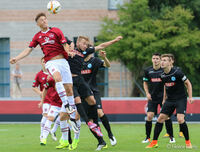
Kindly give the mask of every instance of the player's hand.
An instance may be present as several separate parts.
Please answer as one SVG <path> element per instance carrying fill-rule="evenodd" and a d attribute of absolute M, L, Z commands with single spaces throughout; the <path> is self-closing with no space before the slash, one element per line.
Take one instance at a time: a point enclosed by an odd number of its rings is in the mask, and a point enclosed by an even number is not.
<path fill-rule="evenodd" d="M 194 99 L 193 98 L 189 98 L 188 101 L 190 104 L 194 103 Z"/>
<path fill-rule="evenodd" d="M 75 53 L 71 51 L 69 51 L 68 53 L 68 57 L 69 55 L 72 59 L 75 55 Z"/>
<path fill-rule="evenodd" d="M 38 105 L 38 108 L 41 108 L 43 104 L 41 101 Z"/>
<path fill-rule="evenodd" d="M 148 100 L 148 101 L 152 100 L 151 95 L 149 92 L 146 96 Z"/>
<path fill-rule="evenodd" d="M 121 40 L 123 37 L 121 36 L 117 36 L 115 39 L 117 42 Z"/>
<path fill-rule="evenodd" d="M 100 52 L 99 50 L 99 55 L 104 58 L 106 57 L 106 52 L 101 50 Z"/>
<path fill-rule="evenodd" d="M 17 59 L 15 58 L 11 58 L 9 62 L 12 64 L 15 64 L 17 61 Z"/>

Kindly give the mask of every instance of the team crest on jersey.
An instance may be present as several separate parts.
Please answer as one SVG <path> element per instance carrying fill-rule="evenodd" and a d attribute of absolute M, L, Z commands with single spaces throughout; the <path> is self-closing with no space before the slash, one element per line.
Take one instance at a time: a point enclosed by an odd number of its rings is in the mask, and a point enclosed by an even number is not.
<path fill-rule="evenodd" d="M 83 53 L 85 56 L 86 52 L 87 51 L 85 51 L 81 53 Z"/>
<path fill-rule="evenodd" d="M 90 62 L 87 66 L 88 68 L 92 68 L 92 64 Z"/>
<path fill-rule="evenodd" d="M 42 80 L 45 80 L 45 77 L 42 77 Z"/>
<path fill-rule="evenodd" d="M 41 36 L 40 34 L 39 39 L 43 37 Z"/>
<path fill-rule="evenodd" d="M 171 78 L 172 81 L 175 81 L 176 79 L 173 75 Z"/>
<path fill-rule="evenodd" d="M 52 34 L 49 34 L 49 37 L 52 38 L 54 37 L 54 34 L 50 33 Z"/>

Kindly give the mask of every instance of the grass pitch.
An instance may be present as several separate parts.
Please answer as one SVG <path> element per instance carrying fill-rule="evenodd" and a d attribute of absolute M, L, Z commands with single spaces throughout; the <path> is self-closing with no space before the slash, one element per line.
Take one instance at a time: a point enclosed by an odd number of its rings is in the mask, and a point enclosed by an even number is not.
<path fill-rule="evenodd" d="M 116 146 L 112 147 L 108 138 L 105 130 L 102 125 L 101 125 L 104 136 L 105 141 L 107 142 L 108 148 L 101 151 L 110 152 L 143 152 L 147 151 L 163 152 L 168 152 L 169 150 L 172 152 L 181 152 L 188 151 L 193 152 L 195 151 L 200 152 L 200 134 L 199 127 L 200 129 L 200 124 L 188 124 L 190 135 L 191 141 L 194 148 L 190 150 L 184 148 L 185 144 L 184 138 L 179 138 L 178 133 L 179 129 L 177 124 L 174 124 L 174 135 L 176 140 L 176 144 L 169 144 L 169 138 L 162 138 L 165 133 L 165 127 L 164 127 L 159 139 L 159 147 L 155 149 L 145 149 L 147 144 L 142 144 L 141 142 L 145 137 L 145 131 L 144 124 L 111 124 L 112 130 L 118 142 Z M 39 124 L 0 124 L 0 152 L 57 152 L 55 151 L 64 152 L 69 151 L 68 149 L 58 150 L 54 147 L 58 145 L 58 141 L 56 142 L 53 141 L 49 135 L 48 140 L 46 146 L 40 146 L 39 136 L 40 128 Z M 80 140 L 77 150 L 74 150 L 74 152 L 92 152 L 96 150 L 97 142 L 88 129 L 86 125 L 82 125 L 81 131 Z M 57 130 L 57 137 L 61 137 L 60 131 L 61 130 Z M 154 126 L 153 124 L 152 133 L 153 133 Z M 150 135 L 153 136 L 153 134 Z"/>

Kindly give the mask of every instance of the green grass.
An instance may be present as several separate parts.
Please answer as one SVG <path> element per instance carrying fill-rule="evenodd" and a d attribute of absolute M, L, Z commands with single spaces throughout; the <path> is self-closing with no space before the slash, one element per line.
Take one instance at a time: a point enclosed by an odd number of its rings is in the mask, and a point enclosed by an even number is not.
<path fill-rule="evenodd" d="M 147 151 L 166 152 L 170 150 L 172 152 L 178 152 L 189 151 L 193 152 L 196 151 L 200 151 L 200 144 L 199 140 L 200 134 L 199 127 L 200 129 L 200 124 L 188 124 L 192 144 L 195 148 L 191 150 L 185 149 L 183 147 L 185 144 L 184 139 L 178 137 L 178 132 L 179 130 L 178 125 L 174 124 L 174 133 L 176 140 L 176 144 L 169 144 L 169 138 L 162 138 L 165 132 L 164 127 L 160 136 L 159 141 L 159 147 L 156 149 L 145 149 L 146 144 L 142 144 L 141 142 L 144 138 L 144 124 L 112 124 L 112 129 L 115 136 L 118 142 L 116 146 L 114 147 L 111 146 L 109 140 L 105 131 L 103 127 L 104 138 L 108 145 L 108 149 L 104 149 L 103 151 L 108 152 L 143 152 Z M 70 151 L 65 149 L 61 150 L 56 150 L 55 147 L 59 143 L 53 141 L 49 135 L 48 140 L 46 146 L 40 146 L 39 141 L 39 134 L 40 128 L 39 124 L 0 124 L 0 152 L 57 152 L 55 151 L 63 152 Z M 95 150 L 97 145 L 97 142 L 85 125 L 82 125 L 79 146 L 78 144 L 78 149 L 73 151 L 80 152 L 91 152 Z M 60 138 L 60 130 L 58 130 L 57 133 Z"/>

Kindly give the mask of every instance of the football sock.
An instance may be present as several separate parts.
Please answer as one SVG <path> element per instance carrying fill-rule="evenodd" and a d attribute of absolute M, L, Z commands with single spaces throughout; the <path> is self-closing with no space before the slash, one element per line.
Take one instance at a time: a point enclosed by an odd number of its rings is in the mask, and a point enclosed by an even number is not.
<path fill-rule="evenodd" d="M 46 139 L 47 138 L 51 128 L 51 126 L 53 122 L 49 120 L 47 120 L 44 127 L 43 134 L 43 138 Z"/>
<path fill-rule="evenodd" d="M 189 133 L 188 128 L 186 122 L 185 122 L 181 124 L 179 124 L 181 131 L 182 131 L 185 138 L 185 140 L 189 140 Z"/>
<path fill-rule="evenodd" d="M 94 105 L 89 105 L 88 108 L 88 112 L 89 118 L 92 118 L 94 123 L 98 125 L 99 127 L 98 120 L 97 108 L 96 104 Z"/>
<path fill-rule="evenodd" d="M 102 122 L 102 123 L 104 126 L 107 132 L 109 137 L 112 137 L 113 135 L 111 131 L 111 129 L 107 116 L 105 114 L 100 118 Z"/>
<path fill-rule="evenodd" d="M 64 86 L 62 82 L 56 82 L 55 86 L 58 94 L 60 98 L 62 101 L 62 103 L 67 104 L 68 103 L 67 98 L 68 100 Z"/>
<path fill-rule="evenodd" d="M 66 120 L 62 121 L 60 121 L 60 125 L 62 136 L 63 141 L 64 140 L 68 140 L 69 126 Z"/>
<path fill-rule="evenodd" d="M 40 136 L 42 137 L 45 124 L 45 123 L 47 119 L 47 117 L 43 116 L 41 120 L 41 125 L 40 123 L 41 128 L 41 132 Z"/>
<path fill-rule="evenodd" d="M 165 124 L 166 130 L 170 137 L 175 137 L 173 135 L 173 131 L 172 120 L 170 119 L 166 120 L 165 119 Z"/>
<path fill-rule="evenodd" d="M 157 140 L 159 136 L 161 131 L 162 131 L 163 125 L 163 123 L 161 123 L 157 122 L 154 129 L 154 135 L 153 140 Z"/>
<path fill-rule="evenodd" d="M 77 105 L 76 103 L 77 110 L 81 117 L 86 123 L 86 125 L 89 121 L 89 120 L 85 111 L 83 107 L 82 103 L 78 103 Z"/>
<path fill-rule="evenodd" d="M 146 131 L 146 137 L 147 139 L 150 138 L 151 131 L 152 127 L 152 121 L 146 121 L 145 125 Z"/>

